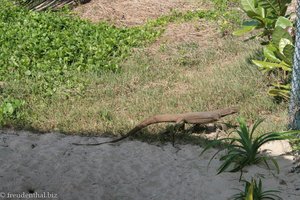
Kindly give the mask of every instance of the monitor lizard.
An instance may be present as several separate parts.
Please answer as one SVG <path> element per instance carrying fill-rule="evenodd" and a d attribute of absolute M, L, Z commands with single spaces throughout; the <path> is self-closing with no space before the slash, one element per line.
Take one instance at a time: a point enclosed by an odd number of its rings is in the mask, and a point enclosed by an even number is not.
<path fill-rule="evenodd" d="M 78 145 L 93 146 L 111 143 L 116 143 L 135 134 L 142 129 L 152 124 L 167 122 L 174 122 L 177 124 L 183 123 L 184 125 L 185 123 L 192 124 L 205 124 L 215 122 L 225 116 L 237 113 L 240 110 L 236 107 L 230 107 L 232 108 L 228 108 L 211 111 L 203 112 L 192 112 L 180 114 L 162 114 L 153 116 L 146 119 L 136 126 L 126 134 L 124 135 L 119 138 L 109 141 L 97 143 L 71 143 L 74 145 Z"/>

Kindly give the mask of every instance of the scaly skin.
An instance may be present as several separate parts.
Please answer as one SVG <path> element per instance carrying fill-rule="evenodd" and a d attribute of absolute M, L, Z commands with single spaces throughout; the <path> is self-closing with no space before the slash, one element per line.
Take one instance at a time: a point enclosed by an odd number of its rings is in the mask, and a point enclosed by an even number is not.
<path fill-rule="evenodd" d="M 167 122 L 174 122 L 177 124 L 181 123 L 196 124 L 205 124 L 214 122 L 225 116 L 237 113 L 239 111 L 237 107 L 233 107 L 231 108 L 221 109 L 213 111 L 203 112 L 193 112 L 181 114 L 168 114 L 156 115 L 146 119 L 131 130 L 125 135 L 117 139 L 110 141 L 98 143 L 89 143 L 87 144 L 73 143 L 73 145 L 79 145 L 94 146 L 103 144 L 114 143 L 118 142 L 128 137 L 133 135 L 142 129 L 152 124 Z"/>

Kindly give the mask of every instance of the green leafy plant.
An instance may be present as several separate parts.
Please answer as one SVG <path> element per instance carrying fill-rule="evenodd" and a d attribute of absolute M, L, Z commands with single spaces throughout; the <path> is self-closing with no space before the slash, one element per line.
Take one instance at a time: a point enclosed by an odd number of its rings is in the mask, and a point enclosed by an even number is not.
<path fill-rule="evenodd" d="M 224 144 L 227 151 L 227 153 L 221 156 L 220 161 L 222 161 L 221 165 L 218 169 L 218 174 L 225 171 L 234 172 L 241 171 L 245 166 L 254 164 L 263 163 L 270 169 L 269 161 L 271 161 L 276 168 L 276 169 L 279 174 L 279 168 L 276 160 L 269 156 L 261 154 L 258 149 L 264 144 L 271 141 L 280 140 L 288 138 L 295 133 L 294 131 L 280 132 L 276 132 L 264 133 L 257 137 L 253 136 L 257 128 L 262 122 L 264 120 L 257 120 L 251 128 L 247 127 L 245 120 L 242 118 L 238 118 L 239 127 L 234 131 L 239 135 L 236 137 L 226 138 L 220 139 L 210 143 L 202 152 L 202 153 L 214 146 L 223 142 L 227 142 Z M 211 160 L 221 151 L 220 149 L 211 159 Z"/>
<path fill-rule="evenodd" d="M 95 74 L 100 76 L 108 71 L 119 72 L 120 70 L 119 63 L 129 56 L 132 49 L 146 44 L 157 38 L 163 31 L 163 27 L 170 22 L 181 20 L 189 20 L 197 18 L 215 19 L 217 11 L 202 11 L 204 10 L 191 11 L 184 13 L 174 12 L 170 15 L 161 17 L 155 20 L 151 20 L 144 25 L 136 27 L 116 27 L 107 23 L 103 22 L 95 24 L 80 19 L 67 11 L 63 11 L 53 12 L 49 11 L 41 12 L 30 11 L 22 6 L 17 6 L 8 0 L 3 0 L 0 5 L 0 47 L 1 51 L 0 68 L 0 80 L 9 83 L 12 81 L 18 84 L 31 84 L 31 89 L 30 94 L 38 94 L 46 97 L 51 96 L 57 93 L 64 94 L 77 93 L 85 88 L 89 80 L 84 79 L 82 75 Z M 45 1 L 43 0 L 37 1 L 25 0 L 23 5 L 34 3 L 38 4 Z"/>
<path fill-rule="evenodd" d="M 25 103 L 24 101 L 17 99 L 6 98 L 0 105 L 0 125 L 5 125 L 11 120 L 17 120 L 21 119 L 22 115 L 21 109 Z"/>
<path fill-rule="evenodd" d="M 265 73 L 272 74 L 272 78 L 273 82 L 269 91 L 268 94 L 274 97 L 279 97 L 288 100 L 289 98 L 289 88 L 290 76 L 292 69 L 292 65 L 294 49 L 294 43 L 293 24 L 289 17 L 286 14 L 287 7 L 291 0 L 241 0 L 242 8 L 251 19 L 244 22 L 242 28 L 234 32 L 235 35 L 239 36 L 253 31 L 257 29 L 262 30 L 250 38 L 251 39 L 259 37 L 265 40 L 262 43 L 264 46 L 263 50 L 264 60 L 253 60 L 253 63 L 261 70 Z"/>
<path fill-rule="evenodd" d="M 292 36 L 284 28 L 278 25 L 275 29 L 272 35 L 272 40 L 270 40 L 268 45 L 264 46 L 263 52 L 265 59 L 265 61 L 259 61 L 255 60 L 253 61 L 261 70 L 266 71 L 270 71 L 275 69 L 279 69 L 288 72 L 292 71 L 291 70 L 291 66 L 293 58 L 294 49 L 293 40 Z M 293 26 L 291 22 L 287 27 L 290 28 Z"/>
<path fill-rule="evenodd" d="M 254 179 L 252 179 L 251 182 L 247 181 L 243 181 L 245 182 L 245 186 L 244 190 L 239 190 L 240 192 L 232 197 L 233 200 L 261 200 L 265 199 L 274 200 L 282 199 L 281 197 L 276 194 L 280 192 L 277 190 L 269 190 L 263 191 L 262 182 L 260 178 L 258 184 L 257 181 Z"/>
<path fill-rule="evenodd" d="M 241 0 L 241 4 L 242 8 L 250 19 L 252 20 L 248 20 L 243 23 L 242 29 L 235 31 L 234 34 L 238 36 L 248 33 L 256 29 L 261 29 L 263 30 L 253 37 L 262 37 L 266 36 L 269 40 L 270 39 L 276 25 L 286 23 L 289 19 L 284 18 L 288 5 L 292 0 Z M 280 19 L 279 21 L 276 19 Z"/>
<path fill-rule="evenodd" d="M 99 75 L 105 71 L 119 71 L 119 62 L 128 56 L 132 48 L 142 45 L 155 39 L 161 32 L 150 26 L 145 26 L 129 28 L 118 28 L 106 23 L 93 24 L 78 18 L 65 11 L 57 12 L 34 12 L 19 6 L 13 5 L 9 0 L 3 0 L 0 5 L 0 47 L 1 51 L 0 68 L 0 81 L 8 82 L 13 81 L 22 84 L 32 84 L 31 93 L 35 93 L 42 94 L 46 96 L 53 95 L 53 93 L 66 91 L 75 90 L 82 85 L 86 84 L 79 74 L 82 73 L 95 73 Z"/>
<path fill-rule="evenodd" d="M 292 70 L 292 65 L 294 50 L 294 39 L 292 35 L 287 31 L 294 26 L 290 21 L 283 20 L 283 18 L 278 18 L 275 28 L 274 32 L 272 34 L 272 39 L 268 45 L 264 46 L 263 53 L 265 58 L 263 61 L 257 60 L 253 60 L 253 63 L 261 70 L 265 73 L 272 74 L 276 82 L 272 84 L 271 88 L 268 92 L 271 96 L 283 98 L 287 100 L 289 99 L 290 84 L 290 74 Z M 283 22 L 277 22 L 281 20 Z"/>

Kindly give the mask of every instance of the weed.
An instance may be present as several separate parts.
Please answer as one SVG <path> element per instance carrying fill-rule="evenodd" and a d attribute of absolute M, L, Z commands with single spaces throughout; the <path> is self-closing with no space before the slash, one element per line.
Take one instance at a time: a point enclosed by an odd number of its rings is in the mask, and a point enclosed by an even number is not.
<path fill-rule="evenodd" d="M 113 118 L 111 114 L 108 110 L 101 110 L 99 114 L 101 118 L 101 119 L 109 121 L 112 121 Z"/>
<path fill-rule="evenodd" d="M 17 99 L 8 98 L 4 99 L 0 105 L 0 125 L 9 125 L 9 122 L 12 120 L 16 121 L 21 119 L 23 115 L 22 111 L 21 110 L 23 106 L 25 103 L 24 101 Z"/>

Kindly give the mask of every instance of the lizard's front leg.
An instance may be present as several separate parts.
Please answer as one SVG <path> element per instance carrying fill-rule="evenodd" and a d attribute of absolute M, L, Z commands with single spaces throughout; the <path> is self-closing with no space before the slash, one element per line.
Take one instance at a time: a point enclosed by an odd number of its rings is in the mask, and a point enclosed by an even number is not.
<path fill-rule="evenodd" d="M 178 120 L 177 120 L 175 125 L 172 131 L 172 144 L 174 148 L 175 145 L 175 134 L 180 131 L 184 131 L 185 127 L 185 121 L 180 119 Z"/>

